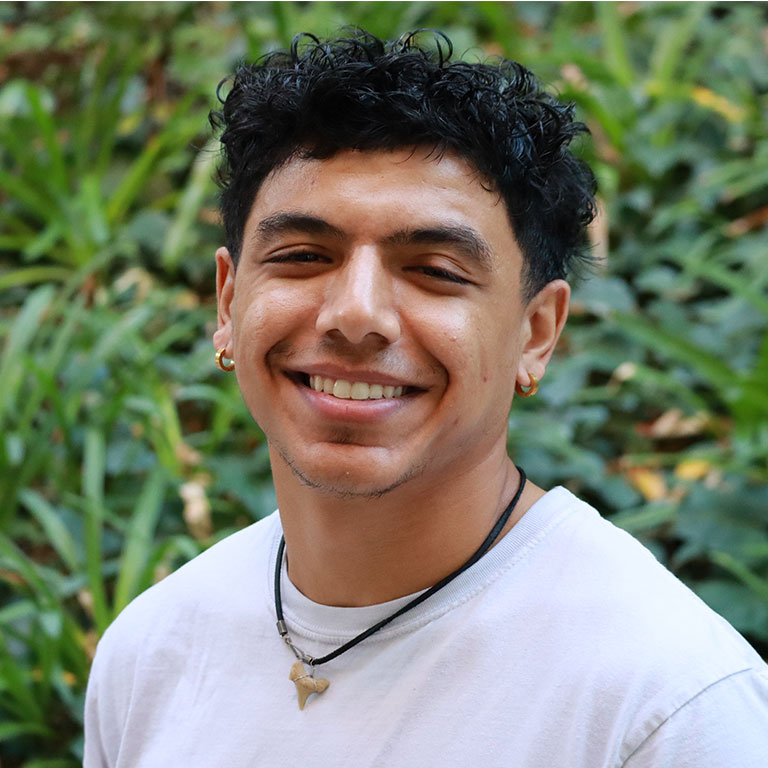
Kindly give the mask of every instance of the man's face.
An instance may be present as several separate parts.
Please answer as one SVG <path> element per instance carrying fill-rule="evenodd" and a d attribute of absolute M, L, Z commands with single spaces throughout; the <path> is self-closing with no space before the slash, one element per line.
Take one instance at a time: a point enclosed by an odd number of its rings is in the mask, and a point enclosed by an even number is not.
<path fill-rule="evenodd" d="M 450 472 L 460 471 L 504 452 L 507 418 L 526 334 L 526 307 L 521 297 L 521 257 L 501 197 L 487 190 L 469 164 L 451 153 L 438 160 L 419 149 L 390 152 L 345 151 L 325 160 L 293 160 L 268 177 L 258 193 L 245 226 L 242 251 L 235 274 L 226 250 L 219 250 L 220 327 L 216 338 L 227 340 L 245 402 L 269 440 L 272 460 L 285 462 L 305 484 L 346 495 L 376 495 L 408 482 L 437 483 Z"/>

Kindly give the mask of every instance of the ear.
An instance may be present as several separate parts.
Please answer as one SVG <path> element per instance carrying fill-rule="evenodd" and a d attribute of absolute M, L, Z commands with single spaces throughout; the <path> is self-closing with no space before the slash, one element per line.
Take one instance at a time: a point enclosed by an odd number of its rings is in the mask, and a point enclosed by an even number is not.
<path fill-rule="evenodd" d="M 521 386 L 526 387 L 531 385 L 530 375 L 533 374 L 539 380 L 543 378 L 548 363 L 567 319 L 570 294 L 570 287 L 564 280 L 558 279 L 549 283 L 531 299 L 525 310 L 522 353 L 519 361 L 516 380 Z"/>
<path fill-rule="evenodd" d="M 217 329 L 212 336 L 215 349 L 225 348 L 225 357 L 232 359 L 234 354 L 233 341 L 232 306 L 234 297 L 235 281 L 235 269 L 233 261 L 227 248 L 221 247 L 215 252 L 216 267 L 217 315 Z"/>

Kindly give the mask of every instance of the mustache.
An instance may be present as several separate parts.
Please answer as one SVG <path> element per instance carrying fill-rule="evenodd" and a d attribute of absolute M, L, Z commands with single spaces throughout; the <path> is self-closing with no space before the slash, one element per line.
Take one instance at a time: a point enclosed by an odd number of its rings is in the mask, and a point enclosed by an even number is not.
<path fill-rule="evenodd" d="M 342 337 L 338 338 L 324 337 L 310 347 L 296 347 L 287 340 L 280 341 L 271 348 L 267 354 L 267 358 L 277 358 L 286 363 L 297 360 L 306 361 L 342 362 L 360 366 L 369 365 L 385 371 L 391 375 L 401 377 L 405 380 L 426 378 L 444 373 L 445 369 L 437 360 L 416 363 L 405 358 L 402 352 L 396 350 L 382 340 L 381 345 L 374 340 L 369 343 L 352 344 Z"/>

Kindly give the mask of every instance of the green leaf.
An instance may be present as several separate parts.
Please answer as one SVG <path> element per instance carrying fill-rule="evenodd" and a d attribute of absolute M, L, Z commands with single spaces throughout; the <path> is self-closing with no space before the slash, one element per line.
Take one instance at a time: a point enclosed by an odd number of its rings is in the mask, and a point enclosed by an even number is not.
<path fill-rule="evenodd" d="M 0 633 L 0 678 L 4 684 L 4 688 L 8 695 L 4 697 L 7 701 L 6 706 L 17 713 L 17 721 L 23 721 L 36 722 L 42 724 L 44 720 L 44 714 L 40 703 L 36 698 L 30 684 L 30 672 L 18 661 L 11 654 L 7 647 L 6 638 Z"/>
<path fill-rule="evenodd" d="M 187 97 L 177 106 L 173 116 L 160 133 L 149 139 L 137 159 L 133 162 L 106 206 L 106 219 L 110 226 L 121 220 L 156 170 L 158 159 L 172 142 L 183 144 L 197 132 L 199 125 L 185 121 L 189 105 L 192 101 L 191 97 Z"/>
<path fill-rule="evenodd" d="M 643 317 L 613 311 L 610 315 L 610 320 L 618 327 L 651 350 L 668 356 L 689 366 L 721 392 L 728 393 L 738 386 L 738 381 L 730 367 L 718 357 L 685 338 L 662 327 Z"/>
<path fill-rule="evenodd" d="M 727 552 L 712 552 L 711 557 L 714 562 L 725 570 L 729 572 L 739 580 L 760 598 L 768 603 L 768 580 L 759 576 L 743 563 Z"/>
<path fill-rule="evenodd" d="M 601 2 L 594 5 L 595 13 L 602 32 L 603 49 L 606 62 L 619 83 L 624 87 L 628 87 L 636 80 L 630 61 L 622 23 L 618 8 L 618 4 L 614 2 Z"/>
<path fill-rule="evenodd" d="M 50 221 L 60 214 L 56 202 L 41 193 L 39 187 L 22 178 L 18 178 L 5 171 L 0 170 L 0 191 L 4 192 L 9 198 L 15 199 L 23 204 L 43 221 Z"/>
<path fill-rule="evenodd" d="M 161 512 L 165 488 L 165 477 L 162 470 L 157 469 L 148 476 L 130 519 L 123 548 L 113 604 L 113 615 L 116 616 L 140 591 L 140 581 L 149 561 L 152 550 L 153 535 Z"/>
<path fill-rule="evenodd" d="M 17 391 L 25 377 L 24 360 L 31 342 L 39 328 L 41 318 L 48 308 L 54 296 L 54 286 L 45 285 L 30 293 L 10 329 L 0 362 L 0 415 L 13 411 L 17 406 Z"/>
<path fill-rule="evenodd" d="M 768 317 L 768 298 L 766 298 L 766 286 L 749 279 L 720 265 L 711 262 L 691 259 L 685 262 L 686 271 L 706 279 L 724 288 L 730 293 L 740 298 Z"/>
<path fill-rule="evenodd" d="M 75 573 L 79 570 L 80 560 L 74 540 L 71 534 L 67 529 L 56 510 L 38 493 L 30 489 L 24 489 L 20 494 L 20 500 L 30 513 L 37 519 L 44 531 L 50 544 L 54 547 L 71 572 Z"/>
<path fill-rule="evenodd" d="M 53 266 L 35 266 L 16 269 L 0 274 L 0 290 L 36 283 L 53 282 L 57 282 L 65 280 L 72 275 L 71 270 L 63 267 Z M 2 248 L 2 243 L 0 243 L 0 248 Z"/>
<path fill-rule="evenodd" d="M 84 527 L 87 578 L 90 592 L 93 602 L 93 612 L 96 625 L 100 632 L 104 632 L 112 619 L 107 606 L 105 578 L 102 573 L 102 554 L 101 545 L 104 508 L 105 445 L 103 435 L 95 428 L 89 428 L 86 433 L 83 467 L 83 491 L 86 501 L 85 528 Z"/>
<path fill-rule="evenodd" d="M 179 262 L 184 255 L 188 245 L 191 231 L 195 224 L 197 216 L 206 197 L 214 187 L 213 172 L 217 157 L 218 140 L 211 139 L 197 154 L 189 181 L 177 205 L 174 219 L 167 232 L 162 250 L 162 256 L 164 267 L 170 271 L 175 270 Z"/>
<path fill-rule="evenodd" d="M 740 632 L 749 633 L 764 640 L 768 640 L 768 602 L 762 600 L 740 582 L 728 581 L 724 579 L 708 579 L 701 582 L 697 582 L 692 585 L 696 593 L 714 610 L 721 615 Z"/>
<path fill-rule="evenodd" d="M 38 131 L 42 138 L 49 160 L 50 181 L 60 192 L 65 193 L 68 186 L 67 172 L 60 142 L 56 135 L 56 127 L 49 111 L 44 107 L 39 90 L 35 85 L 27 84 L 26 89 L 26 94 Z"/>
<path fill-rule="evenodd" d="M 0 531 L 0 554 L 4 567 L 19 574 L 38 596 L 43 598 L 48 602 L 55 602 L 56 597 L 41 574 L 39 566 L 25 554 L 4 534 Z"/>
<path fill-rule="evenodd" d="M 27 619 L 35 616 L 39 609 L 38 606 L 29 600 L 18 600 L 0 609 L 0 625 L 9 624 L 13 624 L 22 619 Z"/>
<path fill-rule="evenodd" d="M 611 522 L 621 528 L 635 535 L 674 521 L 678 506 L 676 502 L 654 502 L 637 509 L 627 510 L 617 513 L 611 517 Z"/>
<path fill-rule="evenodd" d="M 27 736 L 31 735 L 42 736 L 46 738 L 52 738 L 54 734 L 51 729 L 37 722 L 5 722 L 0 724 L 0 742 L 5 741 L 22 736 Z M 28 766 L 29 762 L 24 765 Z"/>
<path fill-rule="evenodd" d="M 680 64 L 684 59 L 690 42 L 695 35 L 703 17 L 710 11 L 710 4 L 706 2 L 694 2 L 681 7 L 681 11 L 675 19 L 670 18 L 663 26 L 660 34 L 656 40 L 651 53 L 650 62 L 651 75 L 654 91 L 664 93 L 670 84 L 677 83 L 676 77 Z"/>
<path fill-rule="evenodd" d="M 107 364 L 114 353 L 127 343 L 131 336 L 148 320 L 152 313 L 152 308 L 146 305 L 141 305 L 130 310 L 115 323 L 109 325 L 92 348 L 83 350 L 88 355 L 79 368 L 71 383 L 73 395 L 67 404 L 67 421 L 71 423 L 80 406 L 83 392 L 99 367 Z"/>

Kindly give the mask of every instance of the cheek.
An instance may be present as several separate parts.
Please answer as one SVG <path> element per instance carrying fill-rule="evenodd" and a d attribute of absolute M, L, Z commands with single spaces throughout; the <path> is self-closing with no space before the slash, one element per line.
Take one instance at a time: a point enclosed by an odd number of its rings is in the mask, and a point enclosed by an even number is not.
<path fill-rule="evenodd" d="M 462 394 L 478 392 L 478 388 L 491 384 L 494 378 L 493 367 L 495 352 L 490 347 L 487 329 L 483 327 L 482 318 L 475 313 L 443 313 L 439 323 L 433 324 L 432 353 L 448 372 L 449 387 Z"/>
<path fill-rule="evenodd" d="M 441 346 L 445 353 L 445 359 L 450 361 L 450 372 L 455 384 L 474 393 L 479 403 L 489 397 L 501 400 L 511 399 L 518 354 L 518 333 L 511 318 L 504 318 L 505 308 L 494 306 L 493 310 L 473 312 L 461 317 L 453 317 L 442 327 Z"/>
<path fill-rule="evenodd" d="M 287 286 L 254 286 L 246 293 L 236 295 L 234 332 L 236 345 L 243 344 L 254 345 L 262 355 L 266 350 L 264 348 L 276 343 L 301 324 L 305 324 L 307 318 L 316 314 L 316 303 L 311 291 L 298 291 Z"/>

